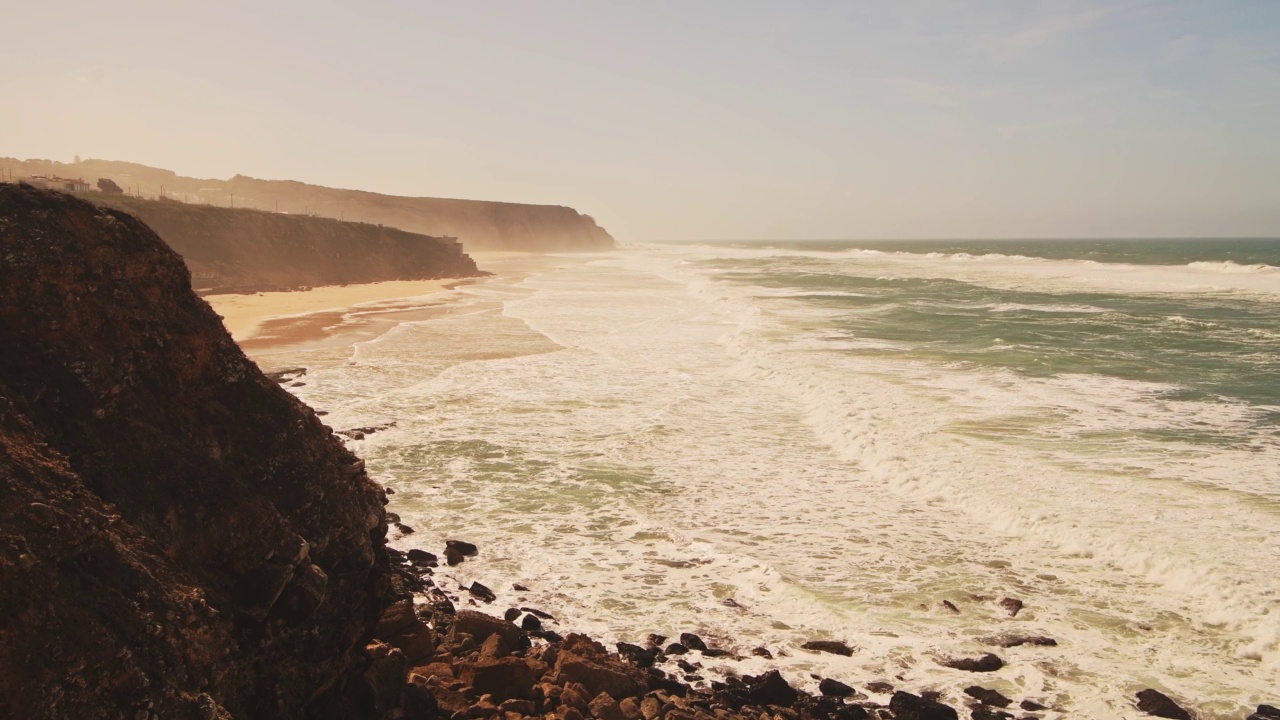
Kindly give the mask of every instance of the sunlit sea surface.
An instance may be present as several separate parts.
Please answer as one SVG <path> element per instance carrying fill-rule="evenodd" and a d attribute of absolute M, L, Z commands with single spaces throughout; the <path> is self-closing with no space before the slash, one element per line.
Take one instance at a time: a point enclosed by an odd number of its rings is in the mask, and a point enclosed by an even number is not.
<path fill-rule="evenodd" d="M 1139 241 L 785 242 L 635 246 L 604 254 L 549 256 L 453 292 L 446 314 L 399 324 L 381 337 L 351 346 L 265 356 L 262 364 L 309 366 L 306 386 L 291 388 L 337 429 L 397 423 L 352 445 L 374 476 L 396 490 L 390 508 L 418 531 L 395 542 L 439 552 L 446 537 L 475 541 L 481 556 L 436 576 L 451 592 L 475 579 L 499 591 L 495 614 L 512 605 L 535 605 L 557 616 L 560 630 L 586 630 L 609 642 L 692 631 L 748 660 L 707 659 L 705 676 L 758 672 L 769 664 L 750 650 L 765 645 L 793 683 L 813 689 L 817 673 L 861 688 L 877 679 L 911 691 L 936 688 L 954 706 L 974 682 L 1054 707 L 1045 717 L 1137 718 L 1133 693 L 1157 687 L 1214 717 L 1242 718 L 1253 705 L 1280 699 L 1280 240 Z M 981 676 L 942 667 L 937 660 L 993 651 L 1008 665 Z M 1051 636 L 1057 647 L 991 648 L 986 641 L 1005 632 Z M 852 658 L 811 654 L 798 645 L 816 638 L 842 639 L 857 649 Z M 1008 596 L 1027 605 L 1015 618 L 997 604 Z"/>

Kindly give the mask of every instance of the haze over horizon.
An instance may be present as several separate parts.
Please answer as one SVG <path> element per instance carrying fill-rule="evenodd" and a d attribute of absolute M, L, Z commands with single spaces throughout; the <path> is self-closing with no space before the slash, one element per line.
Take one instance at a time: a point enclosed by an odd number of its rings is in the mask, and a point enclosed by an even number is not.
<path fill-rule="evenodd" d="M 802 8 L 740 3 L 582 5 L 564 2 L 472 6 L 388 2 L 351 7 L 333 3 L 183 5 L 145 1 L 104 4 L 74 0 L 56 5 L 15 5 L 0 10 L 11 63 L 1 76 L 0 155 L 70 161 L 72 156 L 133 161 L 199 177 L 246 175 L 397 194 L 568 205 L 591 215 L 622 241 L 695 239 L 1268 236 L 1280 234 L 1280 3 L 919 2 L 878 6 L 811 3 Z"/>

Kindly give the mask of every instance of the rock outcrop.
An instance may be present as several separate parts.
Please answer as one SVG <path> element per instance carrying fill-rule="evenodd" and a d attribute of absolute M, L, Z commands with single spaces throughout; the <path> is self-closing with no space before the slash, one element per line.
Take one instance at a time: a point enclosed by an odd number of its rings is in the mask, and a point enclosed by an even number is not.
<path fill-rule="evenodd" d="M 375 657 L 365 648 L 384 607 L 389 581 L 383 492 L 314 413 L 262 374 L 239 350 L 208 305 L 192 292 L 189 272 L 179 257 L 137 218 L 62 194 L 0 185 L 0 717 L 291 718 L 310 714 L 341 717 Z"/>
<path fill-rule="evenodd" d="M 568 207 L 474 200 L 396 196 L 319 186 L 293 181 L 265 180 L 238 175 L 229 180 L 201 179 L 180 176 L 172 171 L 128 162 L 87 159 L 78 163 L 0 158 L 0 169 L 20 177 L 39 174 L 112 179 L 130 195 L 154 198 L 164 195 L 193 203 L 284 212 L 296 215 L 310 214 L 389 226 L 427 235 L 449 235 L 459 237 L 469 251 L 506 250 L 533 252 L 606 250 L 615 247 L 614 239 L 589 216 Z"/>
<path fill-rule="evenodd" d="M 354 284 L 398 280 L 475 277 L 483 274 L 455 240 L 415 234 L 389 227 L 253 210 L 187 204 L 169 200 L 148 200 L 118 195 L 92 194 L 85 196 L 93 202 L 130 213 L 143 221 L 180 255 L 191 270 L 195 287 L 201 294 L 295 289 L 308 286 Z"/>

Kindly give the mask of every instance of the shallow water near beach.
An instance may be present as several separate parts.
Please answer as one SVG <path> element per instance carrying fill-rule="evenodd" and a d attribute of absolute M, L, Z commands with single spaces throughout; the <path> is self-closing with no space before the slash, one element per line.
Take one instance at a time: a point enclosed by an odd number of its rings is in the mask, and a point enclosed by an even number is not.
<path fill-rule="evenodd" d="M 938 689 L 954 705 L 974 682 L 1081 717 L 1139 717 L 1131 697 L 1145 686 L 1161 689 L 1214 717 L 1243 717 L 1245 707 L 1276 700 L 1280 671 L 1280 241 L 979 242 L 936 243 L 738 243 L 639 246 L 602 254 L 555 256 L 450 292 L 447 310 L 412 315 L 371 340 L 259 357 L 264 365 L 309 367 L 306 385 L 292 389 L 336 429 L 396 423 L 353 444 L 374 477 L 395 489 L 390 508 L 418 531 L 395 544 L 440 552 L 446 537 L 476 542 L 481 555 L 435 576 L 448 590 L 478 580 L 499 592 L 493 611 L 524 603 L 553 613 L 559 630 L 583 630 L 609 642 L 690 631 L 749 660 L 705 659 L 706 677 L 778 665 L 798 686 L 817 687 L 810 672 L 862 686 L 880 680 L 911 691 Z M 987 640 L 1005 633 L 1052 636 L 1057 647 L 994 648 L 1007 667 L 981 676 L 942 667 L 936 660 L 993 651 Z M 817 637 L 844 640 L 857 649 L 851 658 L 811 654 L 798 646 Z M 1012 618 L 997 602 L 1019 598 L 1027 607 Z M 772 663 L 749 655 L 761 644 L 780 656 Z"/>

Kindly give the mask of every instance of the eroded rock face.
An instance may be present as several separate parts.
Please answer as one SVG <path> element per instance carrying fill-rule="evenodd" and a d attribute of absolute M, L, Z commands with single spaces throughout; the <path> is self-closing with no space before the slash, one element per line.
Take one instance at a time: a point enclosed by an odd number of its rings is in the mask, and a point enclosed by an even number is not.
<path fill-rule="evenodd" d="M 381 613 L 387 582 L 383 493 L 363 472 L 349 473 L 355 459 L 310 410 L 265 377 L 237 348 L 211 309 L 191 291 L 190 276 L 180 257 L 137 219 L 63 195 L 19 186 L 0 186 L 0 545 L 0 715 L 31 718 L 158 715 L 164 717 L 301 717 L 319 695 L 344 686 Z"/>

